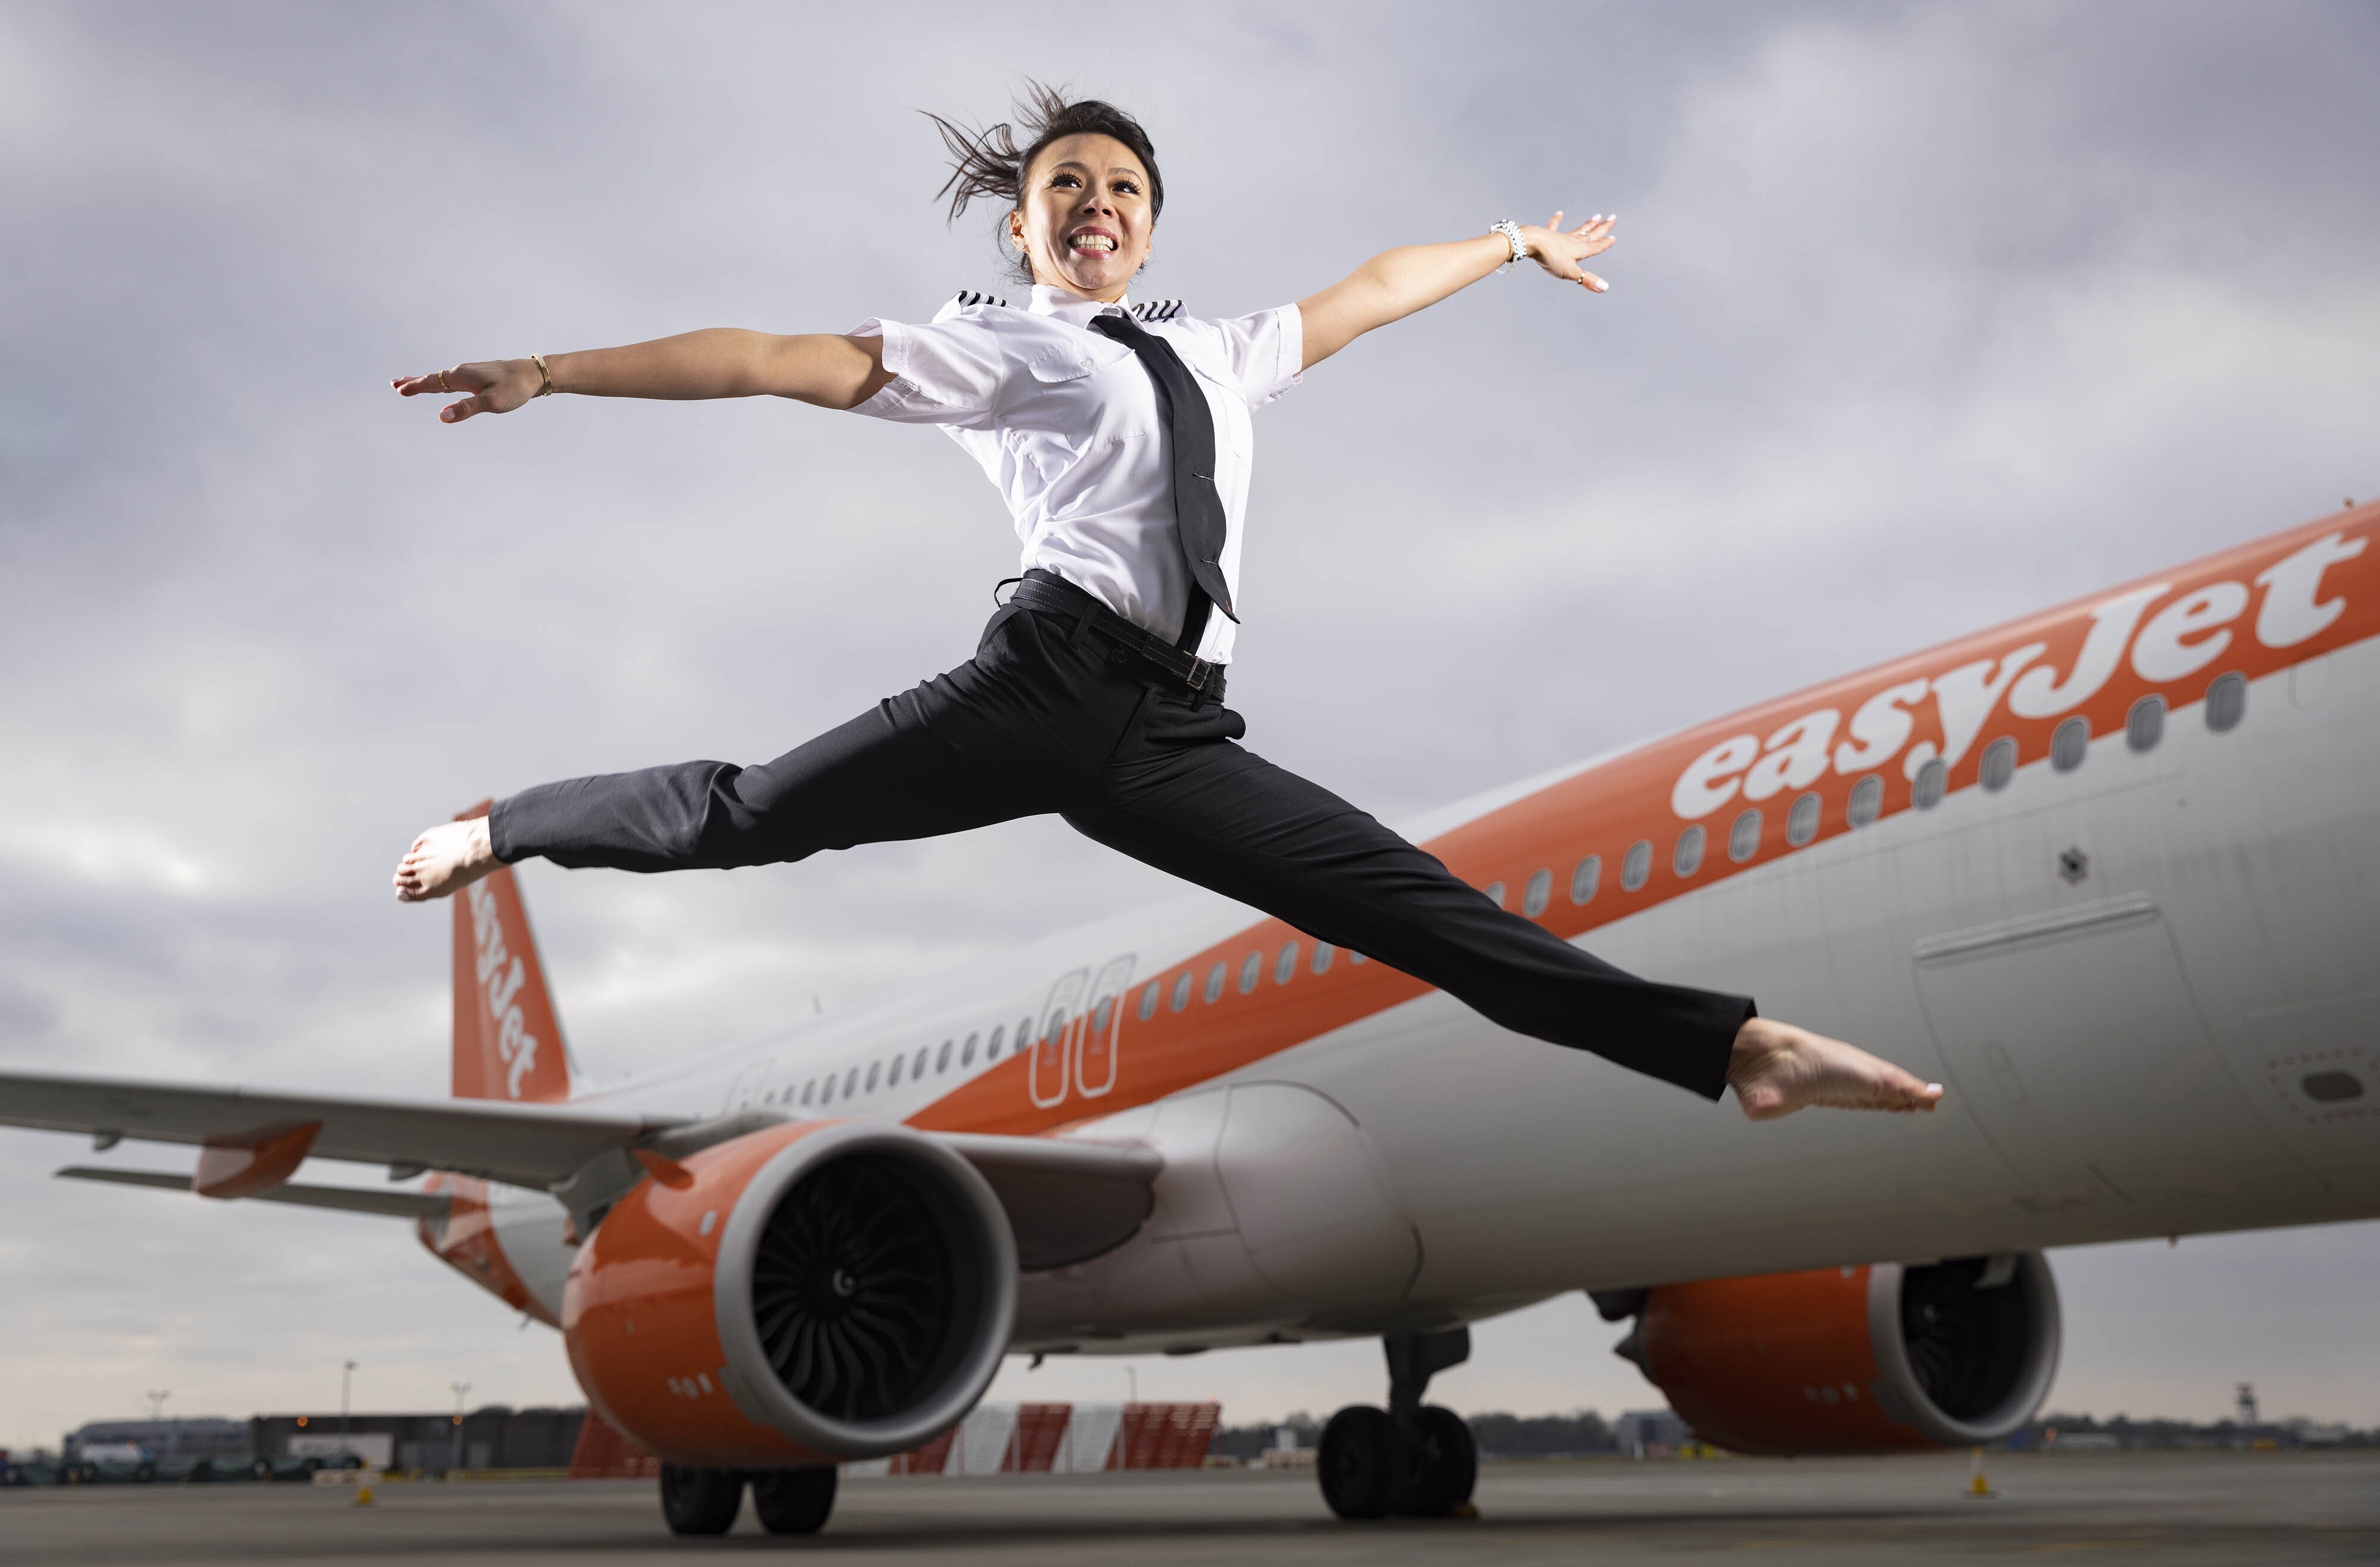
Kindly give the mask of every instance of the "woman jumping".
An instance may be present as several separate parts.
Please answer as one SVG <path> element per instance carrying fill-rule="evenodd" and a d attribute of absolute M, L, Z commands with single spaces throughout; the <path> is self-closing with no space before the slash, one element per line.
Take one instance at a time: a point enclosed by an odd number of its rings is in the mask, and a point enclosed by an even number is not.
<path fill-rule="evenodd" d="M 1499 906 L 1366 813 L 1240 747 L 1245 723 L 1221 701 L 1232 646 L 1252 439 L 1249 416 L 1350 342 L 1524 260 L 1592 292 L 1607 285 L 1579 265 L 1611 246 L 1616 218 L 1601 215 L 1572 230 L 1500 223 L 1481 237 L 1390 249 L 1300 303 L 1231 320 L 1196 319 L 1173 301 L 1126 303 L 1127 286 L 1148 259 L 1165 193 L 1149 138 L 1129 114 L 1035 87 L 1019 141 L 1006 124 L 972 136 L 937 118 L 956 164 L 946 189 L 953 220 L 978 197 L 1007 202 L 1006 231 L 1031 292 L 1022 306 L 964 293 L 923 326 L 872 319 L 844 334 L 777 335 L 719 328 L 616 348 L 465 364 L 393 383 L 401 395 L 468 393 L 440 411 L 443 423 L 512 411 L 548 393 L 686 399 L 771 395 L 885 419 L 940 425 L 979 462 L 1005 498 L 1023 542 L 1022 578 L 967 662 L 764 765 L 698 761 L 540 785 L 496 802 L 486 817 L 432 827 L 415 841 L 394 877 L 400 900 L 433 900 L 519 859 L 646 871 L 786 862 L 865 843 L 921 838 L 1053 811 L 1087 836 L 1447 990 L 1506 1028 L 1593 1053 L 1717 1100 L 1728 1086 L 1755 1120 L 1811 1106 L 1930 1111 L 1942 1090 L 1852 1046 L 1756 1015 L 1750 999 L 1636 979 Z"/>

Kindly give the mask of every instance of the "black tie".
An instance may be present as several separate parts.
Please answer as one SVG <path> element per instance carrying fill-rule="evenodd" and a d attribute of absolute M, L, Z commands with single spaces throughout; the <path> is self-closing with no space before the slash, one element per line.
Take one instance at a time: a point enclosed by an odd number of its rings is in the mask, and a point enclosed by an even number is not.
<path fill-rule="evenodd" d="M 1110 313 L 1094 317 L 1090 327 L 1133 349 L 1150 376 L 1171 430 L 1177 536 L 1193 584 L 1179 648 L 1195 651 L 1207 622 L 1210 604 L 1235 621 L 1230 594 L 1219 564 L 1227 535 L 1225 513 L 1214 481 L 1216 445 L 1211 412 L 1193 376 L 1171 346 L 1124 315 Z"/>

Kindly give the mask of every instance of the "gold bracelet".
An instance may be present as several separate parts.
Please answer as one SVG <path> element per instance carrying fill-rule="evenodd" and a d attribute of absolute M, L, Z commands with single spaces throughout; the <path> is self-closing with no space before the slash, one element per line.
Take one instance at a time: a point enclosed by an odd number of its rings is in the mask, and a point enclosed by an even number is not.
<path fill-rule="evenodd" d="M 548 395 L 553 393 L 554 389 L 546 359 L 542 355 L 533 353 L 529 356 L 540 371 L 541 380 L 540 389 L 532 397 Z"/>

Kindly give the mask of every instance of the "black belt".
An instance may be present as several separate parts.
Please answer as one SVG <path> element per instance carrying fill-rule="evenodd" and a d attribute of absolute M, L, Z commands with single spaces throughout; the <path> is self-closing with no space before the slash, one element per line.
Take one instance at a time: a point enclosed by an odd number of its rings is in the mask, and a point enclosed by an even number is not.
<path fill-rule="evenodd" d="M 1135 657 L 1176 680 L 1199 698 L 1221 700 L 1226 680 L 1225 666 L 1198 658 L 1166 642 L 1163 638 L 1114 613 L 1089 593 L 1051 572 L 1034 567 L 1022 577 L 1009 601 L 1027 608 L 1077 617 L 1085 626 L 1113 642 L 1117 664 L 1126 667 Z"/>

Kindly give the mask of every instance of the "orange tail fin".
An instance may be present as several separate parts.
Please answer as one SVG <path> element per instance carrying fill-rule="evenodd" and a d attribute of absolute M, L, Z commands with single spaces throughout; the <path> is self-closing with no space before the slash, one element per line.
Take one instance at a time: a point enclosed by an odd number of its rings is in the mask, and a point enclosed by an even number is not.
<path fill-rule="evenodd" d="M 453 1095 L 457 1098 L 558 1101 L 571 1097 L 573 1071 L 513 870 L 505 866 L 454 897 L 454 1027 Z M 491 802 L 483 802 L 456 817 L 462 820 L 487 814 Z"/>

